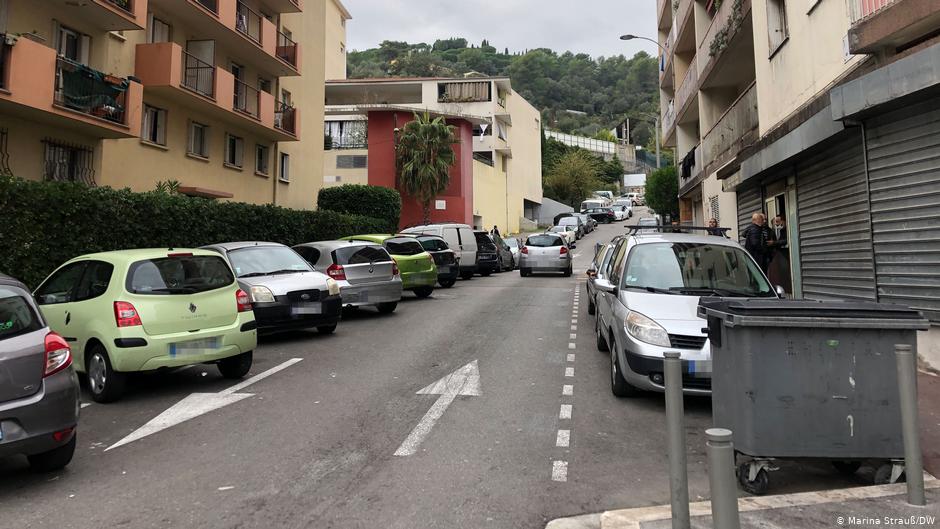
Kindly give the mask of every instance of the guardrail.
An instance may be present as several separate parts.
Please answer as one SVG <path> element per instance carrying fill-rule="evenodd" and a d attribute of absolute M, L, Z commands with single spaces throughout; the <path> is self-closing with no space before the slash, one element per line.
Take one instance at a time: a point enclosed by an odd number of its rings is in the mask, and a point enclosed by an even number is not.
<path fill-rule="evenodd" d="M 125 11 L 132 14 L 133 12 L 133 0 L 107 0 L 108 2 Z"/>
<path fill-rule="evenodd" d="M 218 14 L 218 5 L 217 0 L 195 0 L 202 6 L 214 13 Z"/>
<path fill-rule="evenodd" d="M 296 111 L 294 107 L 281 101 L 276 101 L 275 116 L 275 127 L 279 129 L 292 134 L 296 134 Z"/>
<path fill-rule="evenodd" d="M 128 86 L 127 80 L 108 75 L 66 58 L 57 56 L 55 83 L 55 103 L 65 108 L 121 124 L 126 124 L 126 94 Z"/>
<path fill-rule="evenodd" d="M 9 57 L 12 48 L 13 47 L 7 44 L 5 34 L 0 33 L 0 89 L 6 89 L 7 85 L 7 73 Z"/>
<path fill-rule="evenodd" d="M 278 31 L 276 51 L 276 56 L 282 60 L 296 67 L 297 65 L 297 44 L 292 39 L 282 32 Z"/>
<path fill-rule="evenodd" d="M 201 60 L 183 50 L 183 66 L 182 85 L 187 88 L 203 95 L 214 98 L 216 68 L 212 65 Z"/>
<path fill-rule="evenodd" d="M 241 80 L 236 79 L 234 86 L 234 102 L 233 106 L 234 110 L 244 113 L 260 120 L 260 93 L 258 89 L 249 85 Z"/>
<path fill-rule="evenodd" d="M 257 43 L 261 44 L 262 22 L 262 16 L 253 10 L 245 4 L 241 2 L 237 2 L 236 9 L 236 29 Z"/>
<path fill-rule="evenodd" d="M 853 24 L 893 4 L 897 0 L 847 0 L 850 20 L 850 23 Z"/>

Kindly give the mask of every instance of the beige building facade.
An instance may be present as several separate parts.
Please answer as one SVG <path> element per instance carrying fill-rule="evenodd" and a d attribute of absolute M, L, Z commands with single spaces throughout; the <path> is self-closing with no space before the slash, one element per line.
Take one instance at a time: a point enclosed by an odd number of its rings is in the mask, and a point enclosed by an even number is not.
<path fill-rule="evenodd" d="M 272 203 L 294 208 L 313 208 L 322 178 L 322 139 L 317 133 L 323 121 L 323 86 L 326 57 L 322 52 L 327 35 L 325 1 L 279 0 L 94 0 L 80 3 L 57 1 L 0 0 L 0 30 L 6 35 L 3 70 L 9 93 L 0 92 L 0 124 L 9 140 L 9 171 L 26 179 L 81 180 L 89 184 L 150 191 L 160 182 L 176 182 L 183 194 L 253 203 Z M 54 62 L 50 79 L 29 81 L 22 72 L 36 70 L 20 55 Z M 17 94 L 46 90 L 44 84 L 55 92 L 49 109 L 33 102 L 16 101 Z M 305 142 L 303 131 L 313 132 Z"/>

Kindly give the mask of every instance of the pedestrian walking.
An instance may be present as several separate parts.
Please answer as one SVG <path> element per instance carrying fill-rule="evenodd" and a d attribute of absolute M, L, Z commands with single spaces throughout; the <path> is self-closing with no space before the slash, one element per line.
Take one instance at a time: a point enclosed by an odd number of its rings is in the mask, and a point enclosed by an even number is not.
<path fill-rule="evenodd" d="M 497 226 L 495 224 L 492 230 L 491 229 L 491 234 L 496 237 L 500 237 L 500 233 Z"/>
<path fill-rule="evenodd" d="M 744 240 L 744 248 L 761 268 L 765 270 L 765 255 L 767 252 L 763 222 L 764 224 L 764 215 L 759 212 L 752 213 L 752 223 L 743 231 L 742 236 Z"/>

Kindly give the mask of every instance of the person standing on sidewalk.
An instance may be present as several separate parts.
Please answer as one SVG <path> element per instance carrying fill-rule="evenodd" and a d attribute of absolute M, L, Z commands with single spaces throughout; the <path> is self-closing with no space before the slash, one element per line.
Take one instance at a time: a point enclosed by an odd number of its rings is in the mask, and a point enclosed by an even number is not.
<path fill-rule="evenodd" d="M 744 240 L 744 248 L 761 268 L 766 271 L 765 258 L 767 251 L 764 229 L 764 215 L 759 212 L 752 213 L 752 223 L 743 231 L 742 236 Z"/>
<path fill-rule="evenodd" d="M 768 226 L 768 219 L 766 215 L 762 214 L 761 217 L 761 233 L 763 242 L 764 254 L 764 261 L 761 265 L 765 273 L 769 273 L 770 264 L 774 255 L 774 248 L 776 244 L 775 232 Z"/>
<path fill-rule="evenodd" d="M 787 237 L 787 229 L 785 221 L 782 216 L 779 215 L 774 218 L 774 242 L 772 246 L 769 270 L 769 278 L 773 284 L 783 287 L 786 292 L 790 293 L 792 290 L 792 282 L 790 272 L 790 261 Z"/>
<path fill-rule="evenodd" d="M 491 232 L 491 234 L 495 236 L 495 237 L 499 237 L 500 235 L 500 233 L 497 226 L 495 224 Z"/>

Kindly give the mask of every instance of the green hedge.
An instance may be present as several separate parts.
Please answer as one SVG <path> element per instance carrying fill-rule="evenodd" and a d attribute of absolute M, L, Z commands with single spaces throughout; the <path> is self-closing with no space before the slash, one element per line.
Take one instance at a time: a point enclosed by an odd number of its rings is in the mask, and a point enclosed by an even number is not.
<path fill-rule="evenodd" d="M 401 196 L 397 190 L 379 186 L 346 184 L 346 185 L 321 189 L 318 198 L 318 208 L 342 213 L 368 216 L 386 221 L 386 226 L 381 232 L 394 233 L 398 231 L 401 211 Z"/>
<path fill-rule="evenodd" d="M 268 205 L 253 205 L 235 202 L 221 202 L 157 192 L 137 193 L 105 187 L 90 188 L 82 184 L 28 181 L 9 177 L 0 177 L 0 236 L 3 242 L 0 254 L 0 272 L 17 278 L 34 287 L 61 263 L 78 255 L 102 251 L 154 247 L 193 247 L 220 242 L 247 240 L 274 241 L 290 245 L 363 233 L 372 233 L 384 231 L 388 222 L 378 219 L 329 211 L 303 211 Z"/>

